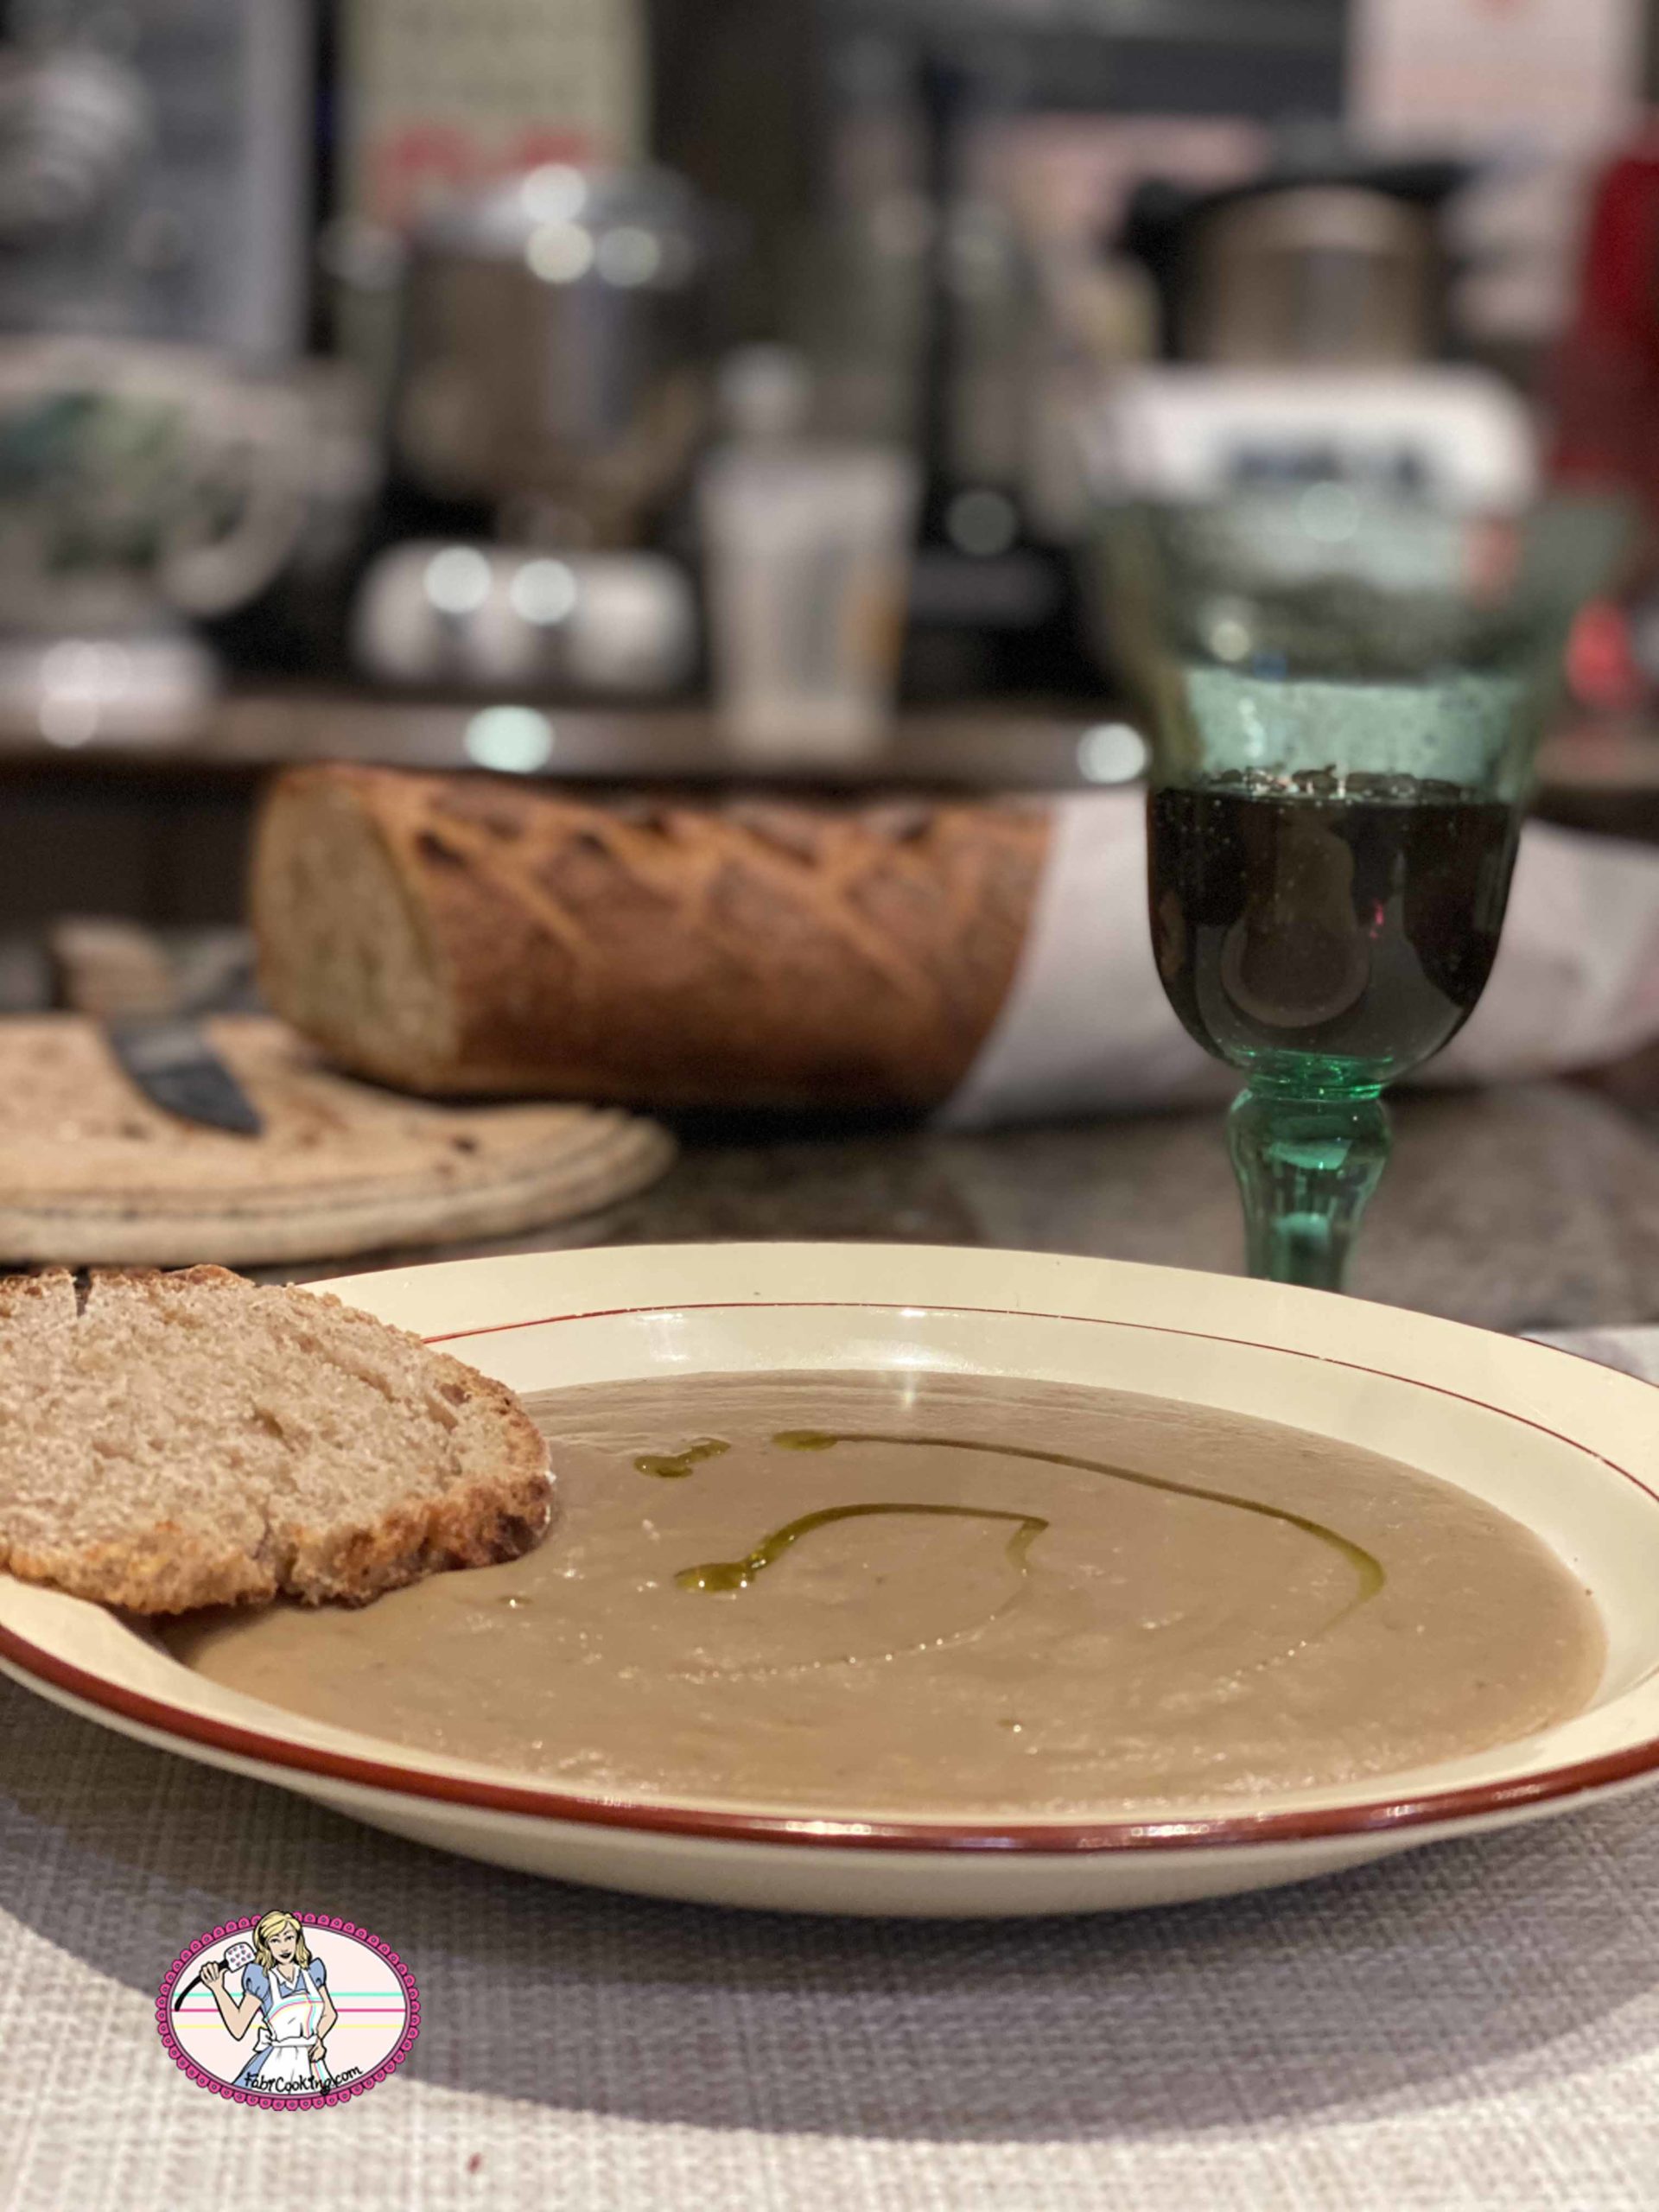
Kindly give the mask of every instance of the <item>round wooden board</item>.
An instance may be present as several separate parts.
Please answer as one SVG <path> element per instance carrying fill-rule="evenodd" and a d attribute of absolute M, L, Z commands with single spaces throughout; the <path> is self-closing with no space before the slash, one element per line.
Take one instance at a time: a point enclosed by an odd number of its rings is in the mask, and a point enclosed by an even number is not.
<path fill-rule="evenodd" d="M 283 1023 L 257 1016 L 219 1017 L 203 1027 L 264 1117 L 264 1133 L 250 1139 L 184 1122 L 150 1104 L 117 1067 L 96 1025 L 72 1014 L 0 1021 L 0 1262 L 175 1266 L 206 1262 L 249 1268 L 512 1236 L 593 1211 L 645 1187 L 667 1168 L 674 1143 L 658 1123 L 614 1109 L 559 1104 L 444 1105 L 406 1096 L 337 1075 Z"/>

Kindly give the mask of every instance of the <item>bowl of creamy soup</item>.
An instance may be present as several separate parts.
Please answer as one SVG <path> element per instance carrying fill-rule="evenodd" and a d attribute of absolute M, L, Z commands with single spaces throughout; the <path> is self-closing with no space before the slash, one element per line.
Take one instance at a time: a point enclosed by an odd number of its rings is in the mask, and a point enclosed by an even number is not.
<path fill-rule="evenodd" d="M 1571 1808 L 1659 1770 L 1659 1459 L 1649 1387 L 1553 1351 L 1392 1309 L 1240 1280 L 1047 1255 L 906 1248 L 770 1246 L 637 1248 L 437 1265 L 330 1285 L 348 1300 L 427 1336 L 517 1389 L 548 1439 L 558 1509 L 543 1543 L 508 1565 L 438 1575 L 361 1608 L 238 1608 L 144 1628 L 60 1594 L 0 1580 L 0 1665 L 92 1718 L 195 1757 L 232 1763 L 397 1833 L 517 1867 L 656 1894 L 808 1910 L 976 1914 L 1110 1908 L 1290 1882 L 1435 1839 Z"/>

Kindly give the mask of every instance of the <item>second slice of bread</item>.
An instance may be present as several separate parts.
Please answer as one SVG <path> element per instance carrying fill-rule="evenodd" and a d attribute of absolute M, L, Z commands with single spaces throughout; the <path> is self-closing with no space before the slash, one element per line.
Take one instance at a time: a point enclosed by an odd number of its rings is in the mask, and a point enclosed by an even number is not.
<path fill-rule="evenodd" d="M 257 1287 L 220 1268 L 202 1266 L 176 1274 L 94 1274 L 84 1296 L 67 1273 L 0 1281 L 0 1566 L 20 1578 L 137 1611 L 160 1613 L 276 1597 L 359 1603 L 435 1570 L 517 1557 L 535 1542 L 550 1518 L 551 1487 L 543 1440 L 509 1390 L 410 1336 L 319 1294 Z"/>

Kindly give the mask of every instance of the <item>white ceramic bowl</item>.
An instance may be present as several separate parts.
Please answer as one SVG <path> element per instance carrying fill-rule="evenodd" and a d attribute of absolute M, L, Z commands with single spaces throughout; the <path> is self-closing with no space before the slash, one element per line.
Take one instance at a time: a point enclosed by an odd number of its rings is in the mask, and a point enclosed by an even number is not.
<path fill-rule="evenodd" d="M 613 1249 L 452 1263 L 366 1275 L 328 1286 L 349 1301 L 423 1334 L 521 1391 L 673 1373 L 928 1368 L 1118 1386 L 1271 1419 L 1376 1449 L 1487 1499 L 1538 1533 L 1594 1593 L 1609 1635 L 1605 1674 L 1592 1707 L 1573 1719 L 1501 1749 L 1354 1785 L 1178 1809 L 1156 1819 L 984 1820 L 893 1818 L 853 1802 L 843 1817 L 801 1819 L 779 1806 L 621 1802 L 409 1750 L 281 1712 L 194 1676 L 143 1635 L 99 1607 L 0 1577 L 0 1666 L 19 1681 L 94 1720 L 185 1756 L 276 1783 L 400 1834 L 512 1867 L 651 1894 L 755 1906 L 880 1914 L 1010 1915 L 1128 1907 L 1287 1883 L 1413 1846 L 1560 1812 L 1652 1779 L 1659 1766 L 1659 1405 L 1650 1386 L 1551 1350 L 1390 1308 L 1243 1280 L 1068 1257 L 913 1247 L 768 1244 Z"/>

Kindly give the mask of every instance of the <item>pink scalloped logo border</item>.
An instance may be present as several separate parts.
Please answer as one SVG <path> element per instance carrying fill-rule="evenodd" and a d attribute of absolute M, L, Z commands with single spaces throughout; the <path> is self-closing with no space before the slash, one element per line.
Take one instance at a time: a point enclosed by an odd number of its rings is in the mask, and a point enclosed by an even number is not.
<path fill-rule="evenodd" d="M 337 2088 L 315 2094 L 281 2097 L 239 2088 L 203 2070 L 183 2049 L 171 2024 L 170 2000 L 181 1974 L 208 1946 L 250 1931 L 257 1924 L 258 1915 L 250 1915 L 219 1925 L 198 1936 L 178 1955 L 163 1976 L 155 2007 L 158 2034 L 175 2065 L 198 2086 L 237 2104 L 276 2110 L 306 2110 L 345 2104 L 388 2078 L 411 2052 L 420 2031 L 420 1999 L 413 1975 L 398 1954 L 372 1932 L 344 1918 L 301 1910 L 296 1916 L 306 1926 L 339 1934 L 368 1947 L 393 1968 L 404 1992 L 409 2018 L 405 2031 L 393 2051 L 368 2074 Z"/>

